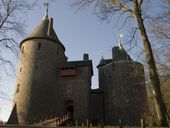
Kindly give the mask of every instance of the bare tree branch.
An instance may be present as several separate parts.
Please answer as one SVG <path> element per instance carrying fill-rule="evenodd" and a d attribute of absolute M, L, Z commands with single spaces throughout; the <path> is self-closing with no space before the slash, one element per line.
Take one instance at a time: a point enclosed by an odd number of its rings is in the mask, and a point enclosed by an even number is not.
<path fill-rule="evenodd" d="M 9 76 L 13 77 L 13 75 L 9 74 L 14 70 L 15 70 L 13 60 L 12 61 L 10 57 L 7 56 L 14 56 L 14 55 L 18 57 L 18 52 L 19 48 L 17 40 L 16 35 L 20 35 L 22 36 L 24 32 L 24 22 L 21 18 L 26 11 L 28 11 L 35 6 L 36 6 L 37 0 L 33 1 L 23 0 L 0 0 L 0 65 L 1 69 L 3 69 L 7 76 Z M 11 101 L 11 99 L 7 93 L 0 91 L 0 99 L 9 100 Z M 4 86 L 3 84 L 2 86 Z"/>
<path fill-rule="evenodd" d="M 116 13 L 119 13 L 123 11 L 126 15 L 127 13 L 131 15 L 133 15 L 132 16 L 134 20 L 137 25 L 138 31 L 139 32 L 141 37 L 141 42 L 143 43 L 145 54 L 146 52 L 146 59 L 149 71 L 149 75 L 152 83 L 153 90 L 155 93 L 155 103 L 158 120 L 158 124 L 161 125 L 165 125 L 169 124 L 170 127 L 170 120 L 169 115 L 168 115 L 166 106 L 162 97 L 162 95 L 160 87 L 160 80 L 158 75 L 155 61 L 151 45 L 144 21 L 142 11 L 142 5 L 144 1 L 142 0 L 77 0 L 77 5 L 78 3 L 79 7 L 83 7 L 93 5 L 93 6 L 98 13 L 100 14 L 103 19 L 107 19 L 111 16 Z M 133 40 L 133 35 L 132 38 Z"/>
<path fill-rule="evenodd" d="M 118 10 L 123 10 L 124 12 L 128 12 L 132 14 L 133 14 L 133 11 L 129 8 L 125 6 L 126 0 L 124 4 L 120 2 L 117 0 L 108 0 L 108 2 L 110 2 L 116 5 L 117 5 Z"/>

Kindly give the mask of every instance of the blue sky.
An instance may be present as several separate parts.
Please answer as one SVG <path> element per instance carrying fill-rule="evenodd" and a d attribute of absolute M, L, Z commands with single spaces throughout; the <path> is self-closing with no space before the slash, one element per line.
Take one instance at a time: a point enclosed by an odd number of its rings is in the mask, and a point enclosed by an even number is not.
<path fill-rule="evenodd" d="M 97 89 L 98 85 L 98 76 L 97 78 L 98 73 L 96 67 L 99 62 L 103 53 L 104 58 L 111 58 L 112 54 L 111 50 L 114 45 L 116 47 L 119 34 L 122 33 L 124 34 L 123 42 L 129 38 L 126 35 L 127 31 L 122 30 L 118 29 L 120 28 L 121 19 L 118 23 L 116 19 L 112 19 L 117 22 L 112 23 L 102 22 L 98 17 L 94 16 L 91 10 L 80 11 L 76 12 L 76 10 L 71 7 L 71 0 L 56 0 L 55 3 L 52 3 L 49 8 L 49 16 L 54 18 L 54 28 L 58 37 L 66 49 L 65 53 L 69 60 L 82 60 L 84 53 L 88 53 L 91 60 L 93 60 L 93 66 L 94 74 L 92 82 L 92 87 Z M 39 7 L 29 11 L 23 18 L 26 22 L 26 33 L 30 33 L 37 24 L 42 18 L 44 14 L 45 8 L 43 5 L 43 1 L 41 1 Z M 3 73 L 1 73 L 2 78 L 1 79 L 1 84 L 5 85 L 4 90 L 12 97 L 14 92 L 15 86 L 15 78 L 8 77 Z M 12 105 L 12 101 L 1 100 L 0 103 L 1 108 L 0 109 L 0 119 L 7 120 L 10 113 Z M 130 54 L 133 59 L 137 59 L 134 54 Z M 20 42 L 24 36 L 18 41 Z"/>

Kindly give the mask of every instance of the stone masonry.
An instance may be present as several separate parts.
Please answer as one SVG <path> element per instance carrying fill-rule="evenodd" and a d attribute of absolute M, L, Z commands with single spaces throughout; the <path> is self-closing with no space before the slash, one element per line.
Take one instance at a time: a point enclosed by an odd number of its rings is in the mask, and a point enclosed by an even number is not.
<path fill-rule="evenodd" d="M 85 122 L 88 120 L 94 125 L 98 125 L 98 123 L 103 123 L 111 125 L 116 125 L 120 123 L 120 120 L 123 124 L 132 125 L 138 125 L 141 118 L 144 118 L 145 108 L 147 100 L 144 73 L 144 68 L 141 63 L 133 61 L 122 46 L 121 43 L 112 49 L 112 53 L 113 57 L 110 59 L 105 59 L 102 57 L 98 66 L 97 66 L 99 73 L 99 89 L 91 89 L 91 79 L 93 75 L 93 71 L 92 60 L 90 60 L 88 54 L 84 54 L 83 59 L 78 61 L 68 61 L 65 55 L 65 48 L 58 38 L 53 28 L 53 19 L 48 17 L 47 12 L 43 18 L 30 35 L 23 40 L 20 45 L 20 54 L 18 70 L 15 93 L 13 103 L 13 108 L 7 124 L 30 124 L 37 123 L 44 119 L 55 117 L 59 117 L 67 113 L 71 113 L 71 120 L 74 124 L 76 120 L 80 123 Z"/>

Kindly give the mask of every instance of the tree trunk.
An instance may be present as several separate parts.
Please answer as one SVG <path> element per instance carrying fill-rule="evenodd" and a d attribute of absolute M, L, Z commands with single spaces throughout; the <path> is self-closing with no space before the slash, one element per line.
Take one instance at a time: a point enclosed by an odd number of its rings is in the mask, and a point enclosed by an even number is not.
<path fill-rule="evenodd" d="M 137 1 L 135 2 L 134 3 L 134 9 L 135 17 L 137 21 L 138 26 L 141 36 L 145 51 L 149 72 L 150 77 L 153 89 L 153 92 L 155 100 L 154 99 L 155 103 L 156 112 L 158 119 L 158 125 L 161 126 L 167 126 L 169 122 L 169 117 L 167 111 L 167 109 L 163 100 L 163 99 L 160 87 L 160 82 L 156 67 L 156 66 L 153 54 L 151 47 L 151 45 L 148 38 L 146 31 L 141 14 L 141 6 Z"/>

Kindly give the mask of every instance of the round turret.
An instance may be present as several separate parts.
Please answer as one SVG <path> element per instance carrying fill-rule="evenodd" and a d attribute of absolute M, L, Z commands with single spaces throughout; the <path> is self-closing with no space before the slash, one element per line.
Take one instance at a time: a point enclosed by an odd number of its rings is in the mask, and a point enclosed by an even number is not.
<path fill-rule="evenodd" d="M 118 126 L 120 119 L 122 122 L 122 124 L 135 125 L 139 125 L 140 123 L 140 119 L 144 117 L 143 113 L 145 113 L 145 111 L 147 103 L 147 98 L 146 89 L 144 81 L 144 69 L 143 65 L 137 62 L 124 60 L 120 60 L 109 64 L 105 66 L 103 70 L 104 88 L 105 99 L 104 100 L 106 105 L 105 108 L 105 117 L 106 123 L 111 124 L 117 124 Z"/>
<path fill-rule="evenodd" d="M 61 42 L 59 40 L 53 28 L 53 20 L 48 18 L 47 14 L 40 22 L 30 35 L 20 43 L 20 57 L 19 68 L 17 78 L 16 93 L 15 91 L 14 106 L 15 112 L 12 113 L 9 119 L 9 123 L 28 124 L 32 124 L 48 115 L 50 113 L 52 101 L 53 93 L 52 91 L 56 83 L 56 79 L 57 67 L 62 64 L 66 62 L 67 60 L 64 53 L 65 49 Z M 17 118 L 14 122 L 14 117 Z"/>

